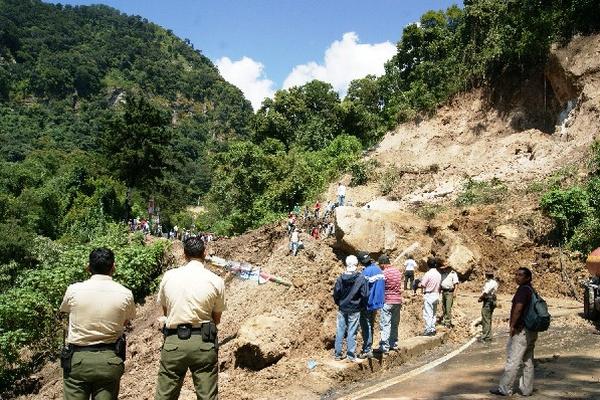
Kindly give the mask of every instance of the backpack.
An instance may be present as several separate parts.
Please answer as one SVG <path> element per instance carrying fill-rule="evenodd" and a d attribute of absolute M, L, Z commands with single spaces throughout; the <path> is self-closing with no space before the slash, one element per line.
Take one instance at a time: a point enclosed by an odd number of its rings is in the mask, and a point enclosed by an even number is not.
<path fill-rule="evenodd" d="M 541 332 L 545 331 L 549 328 L 551 316 L 548 311 L 547 303 L 542 297 L 538 295 L 534 289 L 530 287 L 532 294 L 530 303 L 524 317 L 524 324 L 527 329 L 534 332 Z"/>

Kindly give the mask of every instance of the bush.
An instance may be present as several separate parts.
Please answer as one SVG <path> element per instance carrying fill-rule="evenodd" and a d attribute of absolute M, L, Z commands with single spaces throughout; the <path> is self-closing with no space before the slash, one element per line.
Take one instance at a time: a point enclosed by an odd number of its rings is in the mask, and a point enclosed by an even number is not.
<path fill-rule="evenodd" d="M 379 187 L 381 194 L 385 196 L 392 192 L 394 188 L 398 183 L 402 176 L 403 175 L 401 170 L 395 166 L 391 165 L 384 171 L 382 175 L 379 183 Z"/>
<path fill-rule="evenodd" d="M 366 161 L 362 160 L 359 160 L 350 165 L 350 171 L 352 175 L 350 183 L 350 186 L 358 186 L 366 184 L 371 176 L 377 163 L 376 160 L 370 160 Z"/>
<path fill-rule="evenodd" d="M 506 185 L 496 178 L 489 181 L 476 181 L 469 177 L 464 184 L 461 192 L 456 199 L 456 204 L 459 206 L 467 206 L 475 204 L 491 204 L 496 203 L 502 200 L 507 192 L 507 188 Z"/>
<path fill-rule="evenodd" d="M 540 204 L 543 211 L 552 218 L 554 219 L 558 233 L 563 240 L 568 240 L 572 235 L 579 224 L 582 223 L 591 212 L 588 195 L 584 188 L 576 186 L 565 190 L 559 189 L 552 190 L 543 195 Z"/>

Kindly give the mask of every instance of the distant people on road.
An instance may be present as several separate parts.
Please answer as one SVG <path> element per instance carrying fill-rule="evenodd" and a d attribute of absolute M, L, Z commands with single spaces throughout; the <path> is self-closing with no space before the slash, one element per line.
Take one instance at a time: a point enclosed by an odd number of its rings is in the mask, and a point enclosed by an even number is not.
<path fill-rule="evenodd" d="M 447 259 L 441 259 L 441 284 L 442 302 L 443 314 L 442 325 L 451 328 L 453 327 L 452 320 L 452 307 L 456 298 L 459 279 L 457 274 L 448 263 Z"/>
<path fill-rule="evenodd" d="M 88 268 L 91 276 L 88 280 L 70 285 L 67 289 L 59 311 L 69 314 L 69 322 L 65 348 L 61 355 L 61 365 L 63 369 L 63 379 L 64 399 L 69 400 L 91 399 L 95 400 L 118 399 L 120 380 L 124 371 L 125 349 L 124 326 L 135 317 L 136 311 L 133 294 L 129 289 L 112 280 L 115 269 L 115 260 L 113 252 L 106 248 L 97 248 L 90 253 Z"/>
<path fill-rule="evenodd" d="M 375 350 L 381 353 L 386 353 L 397 348 L 398 334 L 398 328 L 400 320 L 400 313 L 403 300 L 402 295 L 403 291 L 402 286 L 402 276 L 399 270 L 391 265 L 388 255 L 381 255 L 378 260 L 378 264 L 383 271 L 384 279 L 384 305 L 380 312 L 380 343 L 379 348 Z"/>
<path fill-rule="evenodd" d="M 517 290 L 512 300 L 512 304 L 509 321 L 510 336 L 507 345 L 507 358 L 503 374 L 500 380 L 499 386 L 489 391 L 493 394 L 503 396 L 511 396 L 514 392 L 514 387 L 516 378 L 521 375 L 518 383 L 518 387 L 522 395 L 529 396 L 533 393 L 534 365 L 533 361 L 535 344 L 539 333 L 528 330 L 525 326 L 525 315 L 528 309 L 532 299 L 533 289 L 531 285 L 532 277 L 531 270 L 525 267 L 521 267 L 516 271 L 515 280 L 518 286 Z"/>
<path fill-rule="evenodd" d="M 414 281 L 415 277 L 415 269 L 417 265 L 411 254 L 407 254 L 405 263 L 404 264 L 404 290 L 413 288 Z"/>
<path fill-rule="evenodd" d="M 435 336 L 436 332 L 436 313 L 439 300 L 439 295 L 441 280 L 441 275 L 437 268 L 440 263 L 439 259 L 430 256 L 427 261 L 427 265 L 429 269 L 422 278 L 419 283 L 419 287 L 423 288 L 424 293 L 423 312 L 423 317 L 425 324 L 424 336 Z"/>
<path fill-rule="evenodd" d="M 335 359 L 339 361 L 347 357 L 351 361 L 356 361 L 356 337 L 358 329 L 360 317 L 360 311 L 367 307 L 369 291 L 367 281 L 363 275 L 357 271 L 358 259 L 353 255 L 349 255 L 346 259 L 346 269 L 337 279 L 334 286 L 333 294 L 334 302 L 338 306 L 335 343 Z M 342 351 L 343 338 L 346 338 L 346 356 Z"/>
<path fill-rule="evenodd" d="M 187 239 L 184 243 L 184 253 L 188 263 L 178 268 L 168 270 L 164 275 L 159 286 L 157 301 L 161 305 L 166 318 L 163 329 L 164 341 L 162 349 L 156 387 L 155 400 L 178 400 L 186 373 L 190 369 L 197 399 L 216 400 L 218 397 L 218 343 L 217 326 L 221 319 L 222 312 L 226 309 L 225 296 L 225 287 L 223 279 L 206 268 L 203 263 L 206 256 L 206 247 L 200 236 Z"/>
<path fill-rule="evenodd" d="M 372 259 L 367 252 L 359 252 L 357 258 L 364 267 L 362 273 L 368 281 L 369 289 L 369 296 L 366 308 L 361 311 L 360 320 L 361 330 L 363 341 L 362 351 L 358 358 L 373 358 L 372 348 L 375 318 L 378 310 L 384 306 L 385 288 L 384 276 L 382 271 Z"/>
<path fill-rule="evenodd" d="M 483 342 L 491 342 L 492 318 L 493 312 L 496 307 L 496 294 L 498 287 L 498 283 L 494 278 L 494 274 L 493 270 L 486 270 L 485 275 L 486 281 L 478 301 L 482 302 L 481 319 L 482 333 L 479 340 Z"/>
<path fill-rule="evenodd" d="M 346 186 L 342 184 L 341 180 L 338 184 L 337 195 L 337 202 L 339 207 L 344 206 L 346 197 Z"/>

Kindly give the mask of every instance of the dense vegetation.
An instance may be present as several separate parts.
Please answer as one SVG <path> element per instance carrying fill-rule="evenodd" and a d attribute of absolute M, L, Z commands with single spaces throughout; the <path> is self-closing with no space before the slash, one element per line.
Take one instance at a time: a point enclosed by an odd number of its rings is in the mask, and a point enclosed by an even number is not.
<path fill-rule="evenodd" d="M 52 351 L 57 339 L 55 311 L 67 284 L 84 278 L 85 255 L 94 246 L 107 243 L 117 252 L 118 279 L 132 288 L 141 299 L 159 272 L 164 242 L 147 245 L 123 231 L 123 219 L 144 214 L 149 198 L 155 200 L 164 228 L 183 223 L 224 234 L 235 234 L 277 219 L 297 204 L 310 203 L 339 173 L 352 172 L 355 185 L 367 179 L 369 165 L 357 160 L 361 150 L 379 141 L 385 129 L 431 111 L 459 91 L 496 82 L 506 74 L 521 75 L 544 62 L 551 42 L 568 40 L 572 35 L 599 30 L 599 0 L 470 0 L 461 8 L 426 12 L 418 23 L 407 26 L 383 77 L 368 76 L 352 82 L 344 100 L 327 83 L 316 81 L 275 93 L 255 114 L 239 90 L 222 79 L 214 65 L 188 42 L 138 16 L 126 16 L 106 6 L 76 7 L 46 4 L 38 0 L 0 0 L 0 283 L 0 385 L 5 386 L 41 355 Z M 550 193 L 544 198 L 545 209 L 558 220 L 561 234 L 575 246 L 584 237 L 598 237 L 597 184 L 593 178 L 587 186 Z M 489 197 L 485 187 L 470 185 L 466 202 Z M 207 211 L 194 221 L 185 206 L 198 203 Z M 396 174 L 392 170 L 381 192 L 390 192 Z"/>
<path fill-rule="evenodd" d="M 550 179 L 547 190 L 541 198 L 541 206 L 543 211 L 554 220 L 555 224 L 554 240 L 570 249 L 587 254 L 600 244 L 600 143 L 595 143 L 590 152 L 589 173 L 583 180 L 578 180 L 568 174 L 567 170 L 559 175 L 560 179 Z"/>

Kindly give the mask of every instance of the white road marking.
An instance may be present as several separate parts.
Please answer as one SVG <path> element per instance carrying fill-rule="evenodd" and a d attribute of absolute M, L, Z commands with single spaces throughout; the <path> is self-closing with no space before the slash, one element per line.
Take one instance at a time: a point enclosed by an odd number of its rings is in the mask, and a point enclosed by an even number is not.
<path fill-rule="evenodd" d="M 418 368 L 396 377 L 392 378 L 373 387 L 366 388 L 347 396 L 341 398 L 340 400 L 357 400 L 383 390 L 391 386 L 395 385 L 408 379 L 410 379 L 422 373 L 432 369 L 461 353 L 474 343 L 477 339 L 473 337 L 459 348 L 440 358 Z"/>

